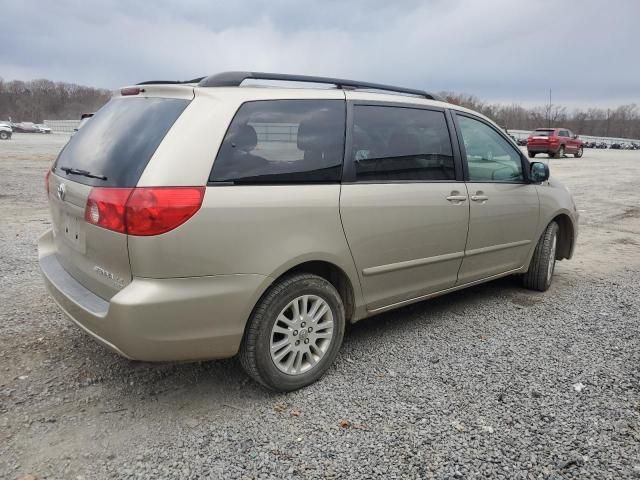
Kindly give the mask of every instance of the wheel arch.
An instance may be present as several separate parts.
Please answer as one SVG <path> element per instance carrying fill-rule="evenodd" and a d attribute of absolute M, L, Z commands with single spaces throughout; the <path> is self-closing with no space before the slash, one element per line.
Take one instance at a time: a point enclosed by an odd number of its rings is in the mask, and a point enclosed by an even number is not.
<path fill-rule="evenodd" d="M 529 266 L 537 245 L 542 236 L 550 223 L 555 221 L 558 225 L 559 231 L 558 243 L 556 253 L 556 259 L 559 260 L 572 258 L 576 238 L 577 230 L 571 217 L 569 211 L 562 209 L 547 217 L 539 223 L 539 230 L 536 235 L 535 240 L 532 244 L 525 262 L 522 268 L 522 272 L 526 272 Z"/>
<path fill-rule="evenodd" d="M 271 280 L 259 297 L 262 298 L 269 288 L 281 279 L 292 274 L 305 272 L 317 275 L 329 281 L 336 289 L 340 295 L 345 308 L 345 318 L 348 323 L 352 323 L 366 316 L 366 312 L 362 299 L 361 287 L 355 271 L 350 272 L 334 258 L 327 258 L 320 255 L 315 256 L 305 256 L 291 260 L 268 276 Z"/>
<path fill-rule="evenodd" d="M 555 221 L 559 227 L 558 243 L 556 257 L 558 260 L 571 258 L 573 254 L 573 249 L 575 242 L 575 228 L 572 219 L 565 213 L 559 213 L 550 221 Z"/>
<path fill-rule="evenodd" d="M 311 260 L 299 264 L 282 273 L 278 279 L 294 273 L 310 273 L 321 277 L 330 282 L 336 289 L 340 295 L 345 309 L 345 318 L 348 323 L 352 322 L 355 311 L 355 292 L 351 281 L 346 273 L 339 267 L 335 264 L 327 261 L 319 260 Z"/>

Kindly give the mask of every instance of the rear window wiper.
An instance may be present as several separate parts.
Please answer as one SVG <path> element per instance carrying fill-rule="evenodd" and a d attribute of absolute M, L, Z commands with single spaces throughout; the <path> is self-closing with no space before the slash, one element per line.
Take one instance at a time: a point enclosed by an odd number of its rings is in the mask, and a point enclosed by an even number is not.
<path fill-rule="evenodd" d="M 103 175 L 96 175 L 86 170 L 68 167 L 60 167 L 60 169 L 68 175 L 71 174 L 84 176 L 86 177 L 98 179 L 106 181 L 107 177 Z"/>

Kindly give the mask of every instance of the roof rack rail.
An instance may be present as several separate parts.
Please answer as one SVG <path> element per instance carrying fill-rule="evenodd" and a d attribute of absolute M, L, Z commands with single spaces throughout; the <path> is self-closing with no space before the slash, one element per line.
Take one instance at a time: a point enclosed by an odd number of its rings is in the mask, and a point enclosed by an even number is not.
<path fill-rule="evenodd" d="M 249 79 L 282 81 L 312 83 L 327 84 L 332 84 L 341 89 L 362 89 L 386 91 L 413 95 L 429 99 L 442 101 L 440 96 L 421 90 L 367 82 L 363 82 L 345 79 L 299 75 L 258 72 L 252 72 L 233 71 L 229 72 L 224 72 L 205 77 L 199 81 L 198 87 L 237 87 L 244 81 Z"/>
<path fill-rule="evenodd" d="M 135 84 L 137 85 L 160 85 L 179 84 L 183 84 L 198 83 L 207 77 L 200 77 L 190 80 L 183 81 L 163 80 L 158 80 L 146 81 Z"/>

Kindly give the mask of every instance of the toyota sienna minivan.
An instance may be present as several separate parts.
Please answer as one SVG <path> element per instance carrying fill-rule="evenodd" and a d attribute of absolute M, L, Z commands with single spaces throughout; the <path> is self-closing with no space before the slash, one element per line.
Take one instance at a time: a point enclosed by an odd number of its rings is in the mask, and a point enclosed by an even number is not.
<path fill-rule="evenodd" d="M 571 259 L 577 235 L 578 214 L 570 193 L 549 175 L 547 164 L 529 161 L 496 124 L 478 113 L 447 103 L 424 91 L 340 79 L 248 72 L 229 72 L 184 82 L 146 82 L 119 90 L 63 148 L 47 175 L 46 184 L 53 226 L 38 240 L 39 260 L 46 286 L 57 303 L 79 327 L 108 348 L 128 358 L 147 361 L 184 361 L 238 356 L 250 376 L 271 389 L 290 391 L 315 382 L 336 359 L 346 325 L 398 307 L 508 275 L 518 275 L 526 288 L 543 291 L 550 286 L 556 260 Z"/>

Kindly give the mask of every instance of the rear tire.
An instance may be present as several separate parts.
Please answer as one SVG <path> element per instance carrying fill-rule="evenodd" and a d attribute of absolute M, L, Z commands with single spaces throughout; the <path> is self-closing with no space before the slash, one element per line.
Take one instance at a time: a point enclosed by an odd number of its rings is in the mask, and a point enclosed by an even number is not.
<path fill-rule="evenodd" d="M 542 235 L 536 247 L 527 272 L 522 277 L 524 287 L 533 290 L 542 291 L 546 291 L 550 286 L 555 267 L 556 259 L 557 244 L 559 228 L 557 222 L 551 222 Z"/>
<path fill-rule="evenodd" d="M 575 158 L 581 158 L 583 155 L 583 148 L 584 147 L 580 146 L 574 155 Z"/>
<path fill-rule="evenodd" d="M 562 145 L 555 154 L 554 156 L 553 154 L 553 158 L 564 158 L 565 154 L 565 147 Z"/>
<path fill-rule="evenodd" d="M 333 285 L 324 278 L 306 273 L 301 273 L 286 277 L 274 284 L 263 296 L 256 306 L 247 324 L 239 355 L 240 361 L 247 374 L 256 381 L 269 389 L 286 392 L 304 387 L 318 380 L 335 360 L 343 339 L 345 326 L 345 311 L 341 297 Z M 327 311 L 320 315 L 323 308 Z"/>
<path fill-rule="evenodd" d="M 536 152 L 534 152 L 528 151 L 528 157 L 531 158 L 535 158 L 536 154 Z"/>

